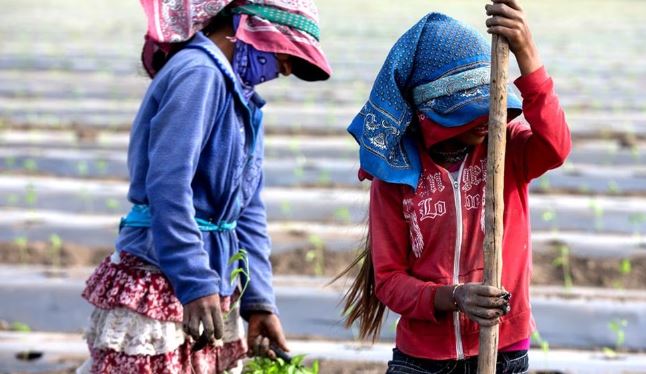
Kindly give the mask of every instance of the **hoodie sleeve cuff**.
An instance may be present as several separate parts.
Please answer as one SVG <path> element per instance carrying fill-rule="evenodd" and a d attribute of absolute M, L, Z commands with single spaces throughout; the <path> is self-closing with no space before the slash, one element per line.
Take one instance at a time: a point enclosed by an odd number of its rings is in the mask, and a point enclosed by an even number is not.
<path fill-rule="evenodd" d="M 540 92 L 541 88 L 550 78 L 544 66 L 527 75 L 519 77 L 514 83 L 521 93 L 524 98 L 530 96 L 535 93 Z"/>
<path fill-rule="evenodd" d="M 436 315 L 436 311 L 434 306 L 435 304 L 435 299 L 438 287 L 437 285 L 431 284 L 427 284 L 420 297 L 421 304 L 425 306 L 425 309 L 429 312 L 425 319 L 433 323 L 438 323 Z"/>

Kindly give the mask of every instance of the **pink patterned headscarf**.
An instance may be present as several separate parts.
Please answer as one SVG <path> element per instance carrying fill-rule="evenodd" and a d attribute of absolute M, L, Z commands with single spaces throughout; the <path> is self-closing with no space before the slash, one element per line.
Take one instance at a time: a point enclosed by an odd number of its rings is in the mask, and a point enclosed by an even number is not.
<path fill-rule="evenodd" d="M 154 59 L 169 57 L 196 33 L 206 26 L 210 20 L 228 6 L 234 7 L 247 4 L 260 5 L 302 16 L 318 25 L 319 21 L 318 9 L 312 0 L 140 0 L 148 20 L 146 39 L 142 53 L 142 61 L 148 73 L 152 78 L 156 73 Z M 254 15 L 242 14 L 240 24 L 237 30 L 235 37 L 262 51 L 287 54 L 296 57 L 293 72 L 299 78 L 310 81 L 325 80 L 331 75 L 332 71 L 318 40 L 311 34 L 293 27 L 273 23 Z"/>

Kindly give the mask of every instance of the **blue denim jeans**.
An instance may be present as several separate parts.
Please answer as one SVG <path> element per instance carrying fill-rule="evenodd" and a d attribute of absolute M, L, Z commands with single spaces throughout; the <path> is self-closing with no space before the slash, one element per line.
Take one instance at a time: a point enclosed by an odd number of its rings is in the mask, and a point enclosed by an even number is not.
<path fill-rule="evenodd" d="M 473 374 L 477 373 L 477 357 L 473 357 L 463 360 L 447 360 L 439 361 L 415 358 L 407 355 L 395 348 L 393 351 L 393 358 L 388 364 L 387 374 Z M 528 356 L 528 351 L 503 352 L 498 353 L 496 374 L 523 374 L 528 372 L 529 365 Z"/>

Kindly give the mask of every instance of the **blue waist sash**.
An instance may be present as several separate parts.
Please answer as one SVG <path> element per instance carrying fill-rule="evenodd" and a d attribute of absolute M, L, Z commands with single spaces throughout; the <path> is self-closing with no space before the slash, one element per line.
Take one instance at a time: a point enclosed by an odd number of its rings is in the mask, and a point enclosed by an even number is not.
<path fill-rule="evenodd" d="M 147 205 L 133 205 L 131 211 L 124 217 L 121 220 L 119 228 L 128 227 L 146 228 L 151 226 L 151 218 L 150 207 Z M 217 231 L 215 232 L 233 231 L 237 226 L 237 221 L 213 223 L 211 221 L 195 217 L 199 230 L 203 232 L 210 232 Z"/>

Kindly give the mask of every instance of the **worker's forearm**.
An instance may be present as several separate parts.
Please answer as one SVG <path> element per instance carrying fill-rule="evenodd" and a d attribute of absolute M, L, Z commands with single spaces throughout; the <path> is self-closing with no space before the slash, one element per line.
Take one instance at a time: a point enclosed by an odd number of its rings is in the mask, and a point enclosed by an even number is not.
<path fill-rule="evenodd" d="M 539 53 L 532 40 L 527 47 L 520 50 L 515 54 L 516 59 L 522 76 L 528 75 L 537 70 L 543 66 Z"/>
<path fill-rule="evenodd" d="M 434 305 L 436 312 L 453 312 L 457 311 L 454 300 L 453 296 L 453 292 L 454 286 L 450 285 L 448 286 L 442 286 L 438 288 L 436 292 L 434 301 Z"/>

